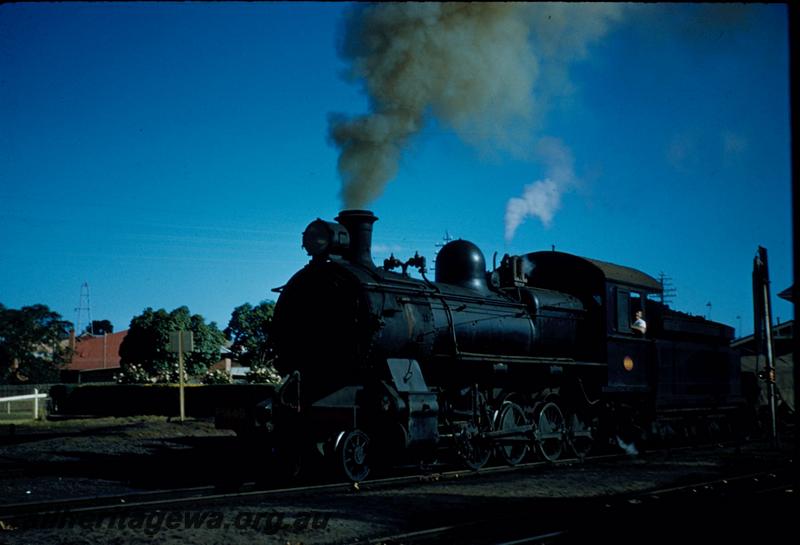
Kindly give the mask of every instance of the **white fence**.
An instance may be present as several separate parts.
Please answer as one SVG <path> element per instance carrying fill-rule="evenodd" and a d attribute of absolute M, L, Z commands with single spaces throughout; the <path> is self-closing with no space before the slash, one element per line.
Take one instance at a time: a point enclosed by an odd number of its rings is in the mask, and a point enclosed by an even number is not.
<path fill-rule="evenodd" d="M 0 407 L 5 406 L 5 414 L 10 416 L 12 413 L 12 403 L 22 403 L 25 405 L 32 406 L 33 418 L 34 420 L 38 420 L 40 415 L 39 404 L 41 399 L 45 399 L 49 396 L 44 393 L 39 393 L 39 388 L 33 388 L 33 393 L 29 394 L 0 397 Z M 24 409 L 25 414 L 30 412 Z"/>

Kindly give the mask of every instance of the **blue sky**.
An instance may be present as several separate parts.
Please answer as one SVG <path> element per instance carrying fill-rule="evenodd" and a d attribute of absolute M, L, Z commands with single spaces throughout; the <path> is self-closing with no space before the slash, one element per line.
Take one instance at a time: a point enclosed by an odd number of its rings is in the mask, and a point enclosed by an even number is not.
<path fill-rule="evenodd" d="M 184 3 L 84 4 L 58 3 L 0 5 L 0 302 L 12 308 L 41 302 L 74 321 L 84 280 L 90 284 L 92 318 L 110 319 L 119 331 L 146 307 L 173 309 L 182 304 L 225 327 L 234 306 L 276 297 L 272 292 L 308 261 L 299 244 L 304 225 L 318 217 L 332 219 L 341 207 L 336 148 L 327 139 L 330 113 L 364 114 L 370 102 L 359 84 L 342 77 L 347 67 L 336 49 L 348 4 Z M 791 284 L 791 230 L 787 18 L 785 5 L 671 5 L 635 5 L 587 46 L 584 54 L 563 63 L 565 82 L 536 110 L 535 136 L 555 139 L 569 151 L 574 178 L 548 226 L 529 216 L 509 241 L 503 236 L 507 201 L 549 174 L 545 162 L 467 143 L 445 124 L 431 117 L 403 151 L 397 175 L 370 207 L 380 219 L 375 226 L 375 259 L 380 262 L 391 251 L 405 260 L 417 251 L 431 259 L 445 232 L 478 243 L 490 262 L 493 251 L 519 253 L 551 248 L 634 267 L 656 276 L 666 272 L 677 290 L 673 307 L 752 331 L 751 268 L 757 245 L 768 248 L 774 295 Z M 775 315 L 791 319 L 791 305 L 774 297 Z"/>

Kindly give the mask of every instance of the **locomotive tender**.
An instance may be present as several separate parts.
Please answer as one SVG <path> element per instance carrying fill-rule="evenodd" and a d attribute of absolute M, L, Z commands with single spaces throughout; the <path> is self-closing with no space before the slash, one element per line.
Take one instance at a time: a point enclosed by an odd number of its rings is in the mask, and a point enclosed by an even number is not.
<path fill-rule="evenodd" d="M 271 334 L 277 356 L 275 366 L 285 378 L 272 397 L 245 411 L 245 418 L 218 424 L 259 438 L 292 463 L 311 450 L 331 459 L 349 480 L 364 480 L 373 464 L 432 461 L 444 450 L 456 454 L 469 468 L 481 468 L 493 454 L 509 464 L 520 463 L 532 449 L 555 461 L 566 448 L 583 457 L 597 439 L 630 441 L 684 431 L 689 422 L 720 430 L 744 406 L 738 360 L 729 346 L 733 328 L 671 310 L 657 300 L 662 288 L 654 278 L 634 269 L 551 250 L 506 257 L 489 272 L 479 248 L 466 240 L 449 241 L 436 256 L 435 281 L 427 279 L 425 259 L 416 255 L 404 263 L 391 256 L 381 268 L 373 263 L 371 249 L 374 215 L 366 210 L 345 210 L 332 222 L 315 219 L 303 233 L 303 246 L 312 259 L 279 290 Z M 635 311 L 642 311 L 649 326 L 644 335 L 631 328 Z M 417 267 L 422 279 L 410 278 L 408 267 Z"/>

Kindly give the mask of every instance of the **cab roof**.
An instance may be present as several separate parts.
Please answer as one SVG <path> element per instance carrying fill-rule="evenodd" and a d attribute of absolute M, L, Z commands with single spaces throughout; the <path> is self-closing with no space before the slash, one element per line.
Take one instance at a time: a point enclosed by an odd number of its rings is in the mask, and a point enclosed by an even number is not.
<path fill-rule="evenodd" d="M 662 293 L 662 284 L 650 275 L 633 268 L 557 251 L 541 251 L 530 253 L 525 256 L 537 266 L 544 266 L 562 268 L 570 270 L 589 268 L 595 270 L 597 274 L 602 276 L 606 281 L 637 289 L 646 293 Z"/>

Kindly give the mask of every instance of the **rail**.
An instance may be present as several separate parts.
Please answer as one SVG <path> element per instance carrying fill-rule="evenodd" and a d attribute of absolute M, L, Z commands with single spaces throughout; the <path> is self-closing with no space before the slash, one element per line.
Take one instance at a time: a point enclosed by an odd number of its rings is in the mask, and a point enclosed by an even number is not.
<path fill-rule="evenodd" d="M 11 402 L 26 401 L 33 400 L 33 420 L 39 420 L 39 400 L 48 398 L 48 394 L 43 393 L 39 393 L 38 388 L 34 388 L 33 394 L 9 396 L 0 398 L 0 404 L 6 403 L 7 409 L 7 413 L 11 415 Z"/>
<path fill-rule="evenodd" d="M 236 500 L 260 499 L 294 493 L 307 493 L 316 494 L 343 491 L 373 491 L 428 483 L 462 481 L 466 479 L 514 473 L 527 470 L 535 470 L 547 466 L 558 466 L 627 458 L 625 454 L 587 456 L 583 461 L 577 458 L 564 458 L 555 462 L 539 461 L 511 466 L 486 467 L 477 471 L 464 468 L 424 474 L 415 473 L 365 481 L 357 484 L 342 481 L 338 482 L 285 487 L 279 485 L 268 488 L 260 488 L 254 483 L 244 483 L 235 491 L 223 492 L 219 485 L 213 485 L 152 491 L 118 495 L 64 498 L 39 502 L 25 502 L 0 505 L 0 521 L 8 521 L 27 517 L 59 513 L 98 513 L 136 509 L 174 506 L 204 502 L 214 502 Z"/>
<path fill-rule="evenodd" d="M 478 471 L 463 468 L 423 474 L 416 473 L 366 481 L 357 484 L 343 482 L 262 488 L 255 483 L 243 483 L 234 490 L 226 491 L 227 486 L 216 485 L 137 492 L 119 495 L 71 497 L 35 502 L 0 504 L 0 522 L 24 525 L 35 517 L 54 515 L 125 512 L 131 510 L 164 509 L 186 505 L 225 503 L 232 501 L 259 501 L 291 494 L 307 494 L 317 497 L 321 494 L 343 492 L 372 492 L 411 487 L 424 484 L 440 483 L 444 484 L 531 471 L 536 473 L 546 466 L 570 466 L 576 464 L 584 467 L 593 463 L 626 460 L 630 457 L 622 452 L 577 458 L 566 458 L 555 461 L 539 461 L 510 466 L 503 465 L 483 468 Z M 628 494 L 618 494 L 616 498 L 602 497 L 603 502 L 624 505 L 646 501 L 657 498 L 680 497 L 681 492 L 706 492 L 747 489 L 747 486 L 734 486 L 738 483 L 760 485 L 763 490 L 785 490 L 787 470 L 781 466 L 754 473 L 727 476 L 722 481 L 696 482 L 683 486 L 640 491 Z M 396 536 L 364 540 L 368 544 L 419 543 L 432 536 L 443 536 L 466 526 L 456 525 L 452 527 L 440 527 L 401 535 L 402 539 L 398 541 Z M 563 532 L 564 528 L 553 528 L 553 532 L 533 533 L 517 543 L 546 543 L 557 539 Z M 664 450 L 650 451 L 659 453 L 697 450 L 696 447 L 677 447 Z M 499 541 L 491 543 L 510 545 L 518 541 Z"/>

